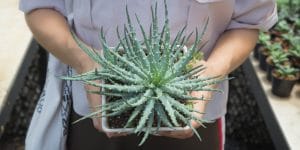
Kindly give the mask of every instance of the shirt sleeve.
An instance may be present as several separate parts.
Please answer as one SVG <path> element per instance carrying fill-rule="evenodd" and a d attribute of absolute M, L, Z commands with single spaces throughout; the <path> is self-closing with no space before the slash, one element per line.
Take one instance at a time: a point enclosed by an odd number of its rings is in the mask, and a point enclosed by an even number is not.
<path fill-rule="evenodd" d="M 237 0 L 235 1 L 234 12 L 232 18 L 227 29 L 243 28 L 256 29 L 266 31 L 269 29 L 277 22 L 278 18 L 277 14 L 276 1 L 274 0 Z"/>
<path fill-rule="evenodd" d="M 65 4 L 64 0 L 20 0 L 19 5 L 19 9 L 25 13 L 27 13 L 35 9 L 42 8 L 50 8 L 54 9 L 59 12 L 63 15 L 66 16 L 66 13 Z"/>

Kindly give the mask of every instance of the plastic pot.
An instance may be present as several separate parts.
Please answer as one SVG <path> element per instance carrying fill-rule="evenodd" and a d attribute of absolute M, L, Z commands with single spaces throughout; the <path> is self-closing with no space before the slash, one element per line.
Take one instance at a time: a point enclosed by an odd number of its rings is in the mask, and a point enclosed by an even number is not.
<path fill-rule="evenodd" d="M 260 49 L 264 46 L 262 44 L 258 43 L 257 43 L 254 49 L 253 54 L 254 58 L 258 60 L 259 60 L 259 49 Z"/>
<path fill-rule="evenodd" d="M 262 71 L 267 71 L 267 65 L 266 60 L 268 56 L 268 55 L 264 50 L 260 50 L 259 53 L 259 65 L 260 69 L 264 70 Z"/>
<path fill-rule="evenodd" d="M 276 74 L 275 76 L 273 71 L 272 74 L 272 93 L 277 96 L 282 97 L 289 97 L 294 86 L 297 82 L 298 78 L 299 80 L 299 74 L 298 77 L 293 80 L 289 80 L 283 79 L 276 77 Z"/>
<path fill-rule="evenodd" d="M 267 80 L 271 82 L 272 80 L 272 71 L 275 67 L 275 65 L 273 63 L 271 58 L 269 56 L 266 60 L 267 66 Z"/>

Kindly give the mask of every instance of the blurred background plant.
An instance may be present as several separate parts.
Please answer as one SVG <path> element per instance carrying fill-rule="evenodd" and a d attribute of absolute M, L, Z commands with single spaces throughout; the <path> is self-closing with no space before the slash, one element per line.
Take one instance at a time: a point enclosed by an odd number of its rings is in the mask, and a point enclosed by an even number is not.
<path fill-rule="evenodd" d="M 267 79 L 272 82 L 272 72 L 285 73 L 291 71 L 293 67 L 295 71 L 298 75 L 300 67 L 300 0 L 277 0 L 278 12 L 278 21 L 276 25 L 268 32 L 260 32 L 259 36 L 259 40 L 254 53 L 255 58 L 259 59 L 259 65 L 261 69 L 267 72 Z M 279 65 L 281 67 L 274 67 Z"/>

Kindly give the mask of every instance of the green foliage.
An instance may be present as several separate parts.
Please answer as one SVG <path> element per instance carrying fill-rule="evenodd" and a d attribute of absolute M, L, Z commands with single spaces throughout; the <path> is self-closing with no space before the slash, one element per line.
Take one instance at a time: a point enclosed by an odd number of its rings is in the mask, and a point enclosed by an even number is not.
<path fill-rule="evenodd" d="M 263 45 L 265 46 L 268 45 L 271 39 L 270 35 L 264 32 L 259 32 L 259 40 L 258 38 L 259 41 L 258 42 Z"/>
<path fill-rule="evenodd" d="M 289 53 L 284 52 L 282 49 L 279 49 L 275 51 L 271 51 L 270 56 L 271 57 L 273 62 L 275 65 L 282 64 L 290 59 L 288 59 Z"/>
<path fill-rule="evenodd" d="M 157 4 L 151 8 L 152 16 L 152 23 L 150 27 L 150 33 L 146 34 L 144 28 L 140 23 L 139 19 L 136 15 L 136 20 L 139 24 L 140 29 L 143 35 L 143 41 L 137 39 L 135 29 L 132 24 L 132 20 L 126 7 L 127 25 L 124 25 L 123 38 L 117 28 L 119 42 L 118 46 L 113 48 L 108 46 L 102 31 L 100 35 L 103 51 L 103 55 L 87 47 L 78 39 L 73 32 L 73 36 L 80 48 L 92 58 L 96 62 L 100 64 L 101 68 L 79 75 L 71 77 L 64 77 L 62 79 L 82 81 L 87 84 L 102 88 L 102 92 L 97 93 L 107 96 L 113 96 L 117 99 L 98 108 L 99 110 L 83 118 L 92 117 L 97 117 L 101 113 L 105 111 L 109 112 L 104 116 L 112 116 L 119 115 L 129 110 L 133 111 L 127 122 L 126 127 L 130 127 L 134 124 L 133 121 L 137 119 L 138 123 L 134 128 L 135 133 L 145 133 L 140 145 L 144 143 L 148 136 L 156 132 L 153 128 L 154 118 L 157 118 L 158 129 L 162 124 L 168 127 L 172 128 L 180 126 L 179 122 L 182 121 L 186 126 L 190 126 L 190 120 L 195 120 L 202 124 L 205 120 L 200 119 L 194 116 L 195 111 L 189 105 L 185 105 L 188 101 L 205 100 L 203 97 L 195 97 L 188 95 L 192 91 L 221 91 L 212 88 L 208 85 L 217 84 L 227 79 L 219 77 L 200 78 L 198 75 L 203 71 L 204 67 L 199 65 L 186 71 L 187 65 L 195 59 L 200 59 L 198 47 L 206 30 L 208 18 L 201 32 L 195 31 L 195 40 L 191 47 L 185 47 L 192 34 L 185 36 L 183 34 L 185 30 L 186 26 L 179 31 L 175 39 L 171 42 L 167 7 L 165 1 L 165 20 L 163 28 L 159 31 L 158 23 Z M 93 80 L 104 80 L 105 82 L 101 83 L 97 83 Z M 183 49 L 188 49 L 184 53 Z"/>
<path fill-rule="evenodd" d="M 283 51 L 282 47 L 280 43 L 274 43 L 272 44 L 268 44 L 267 47 L 268 51 L 269 49 L 271 60 L 272 58 L 272 63 L 273 61 L 274 65 L 278 65 L 282 64 L 287 61 L 288 61 L 288 59 L 289 53 Z"/>
<path fill-rule="evenodd" d="M 298 36 L 299 37 L 295 37 L 291 40 L 292 46 L 289 50 L 290 55 L 296 57 L 300 58 L 300 37 Z"/>
<path fill-rule="evenodd" d="M 297 73 L 298 75 L 300 70 L 289 65 L 276 65 L 275 70 L 277 74 L 278 72 L 278 75 L 282 78 L 287 78 L 293 76 L 297 76 Z"/>
<path fill-rule="evenodd" d="M 284 33 L 289 32 L 291 30 L 290 26 L 287 22 L 286 20 L 280 20 L 276 25 L 275 29 Z"/>
<path fill-rule="evenodd" d="M 275 50 L 275 52 L 278 51 L 282 51 L 282 47 L 280 43 L 275 43 L 271 44 L 268 44 L 267 47 L 268 48 L 270 53 L 274 52 Z"/>
<path fill-rule="evenodd" d="M 300 18 L 298 18 L 295 22 L 295 27 L 298 29 L 300 29 Z"/>
<path fill-rule="evenodd" d="M 283 20 L 287 19 L 293 21 L 297 20 L 298 17 L 299 19 L 300 5 L 300 1 L 296 0 L 277 0 L 277 2 L 279 13 L 279 20 Z"/>
<path fill-rule="evenodd" d="M 289 33 L 285 33 L 281 35 L 284 40 L 288 42 L 290 43 L 288 44 L 292 44 L 293 39 L 295 38 L 295 34 L 291 31 L 287 32 Z"/>
<path fill-rule="evenodd" d="M 203 60 L 204 56 L 203 52 L 200 51 L 194 54 L 192 59 L 186 67 L 186 71 L 193 69 L 193 64 L 194 64 L 202 60 Z"/>

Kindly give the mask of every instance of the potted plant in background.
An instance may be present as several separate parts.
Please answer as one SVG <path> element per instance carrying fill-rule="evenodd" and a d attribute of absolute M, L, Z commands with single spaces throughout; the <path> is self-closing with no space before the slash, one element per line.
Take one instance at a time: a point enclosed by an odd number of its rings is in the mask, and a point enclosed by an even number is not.
<path fill-rule="evenodd" d="M 300 74 L 299 72 L 300 70 L 291 66 L 292 65 L 283 65 L 277 64 L 275 68 L 272 73 L 273 78 L 272 79 L 272 93 L 280 97 L 286 97 L 290 96 L 290 94 L 295 84 L 299 78 Z"/>
<path fill-rule="evenodd" d="M 272 75 L 272 71 L 274 68 L 276 63 L 277 64 L 283 65 L 287 65 L 289 64 L 288 53 L 283 51 L 281 45 L 282 44 L 276 43 L 272 44 L 269 44 L 267 47 L 270 53 L 270 57 L 269 55 L 266 60 L 267 66 L 267 78 L 270 82 L 271 81 Z"/>
<path fill-rule="evenodd" d="M 275 95 L 280 95 L 285 96 L 290 94 L 281 94 L 277 87 L 283 88 L 277 84 L 279 80 L 286 78 L 290 80 L 293 78 L 297 78 L 298 75 L 291 75 L 294 73 L 299 72 L 300 66 L 300 56 L 299 58 L 300 52 L 299 53 L 300 45 L 300 11 L 300 1 L 285 0 L 287 1 L 278 1 L 278 6 L 279 20 L 277 24 L 271 29 L 269 33 L 260 32 L 259 39 L 256 49 L 259 53 L 259 68 L 263 70 L 267 70 L 267 79 L 276 78 L 271 80 L 274 85 L 274 79 L 276 83 L 275 88 L 272 84 L 272 93 L 278 93 Z M 290 86 L 287 86 L 282 89 L 290 90 Z M 275 67 L 279 65 L 281 67 Z M 300 79 L 297 80 L 300 81 Z"/>
<path fill-rule="evenodd" d="M 259 43 L 261 43 L 261 46 L 260 44 L 258 48 L 259 56 L 259 66 L 262 70 L 266 71 L 267 69 L 266 59 L 270 54 L 268 48 L 267 50 L 267 45 L 270 45 L 270 39 L 271 41 L 270 35 L 265 33 L 261 33 L 259 36 Z"/>
<path fill-rule="evenodd" d="M 281 44 L 283 48 L 284 51 L 285 49 L 286 53 L 292 46 L 292 41 L 294 40 L 295 36 L 294 32 L 290 31 L 290 32 L 283 34 L 282 35 L 282 39 Z"/>
<path fill-rule="evenodd" d="M 87 47 L 73 34 L 74 38 L 82 50 L 83 50 L 96 62 L 100 64 L 101 68 L 79 75 L 71 77 L 63 77 L 63 79 L 72 80 L 78 80 L 90 85 L 98 87 L 103 90 L 91 92 L 102 95 L 102 104 L 98 110 L 80 119 L 79 121 L 86 118 L 98 117 L 101 113 L 103 129 L 108 132 L 132 132 L 137 134 L 144 133 L 140 145 L 144 143 L 149 134 L 154 134 L 159 130 L 184 130 L 190 127 L 200 140 L 200 137 L 196 130 L 191 126 L 190 121 L 193 120 L 202 125 L 207 121 L 196 117 L 196 113 L 203 114 L 193 109 L 193 102 L 197 101 L 208 100 L 203 97 L 196 97 L 189 95 L 193 91 L 212 91 L 223 92 L 218 89 L 211 88 L 210 85 L 217 84 L 227 79 L 220 76 L 202 78 L 198 76 L 205 68 L 201 65 L 193 67 L 190 63 L 202 56 L 198 51 L 198 47 L 205 32 L 208 21 L 208 19 L 200 35 L 196 29 L 194 43 L 189 47 L 184 46 L 189 40 L 193 33 L 184 36 L 185 27 L 180 30 L 174 40 L 171 42 L 167 7 L 165 1 L 165 20 L 163 28 L 160 32 L 158 26 L 157 3 L 154 10 L 151 6 L 152 20 L 148 36 L 136 15 L 136 18 L 143 36 L 143 41 L 136 38 L 136 30 L 133 26 L 127 9 L 126 7 L 127 24 L 124 28 L 124 33 L 123 38 L 117 29 L 119 44 L 113 48 L 108 46 L 102 32 L 100 39 L 103 50 L 103 55 Z M 97 83 L 93 80 L 102 80 L 102 83 Z M 117 126 L 112 125 L 117 124 Z"/>
<path fill-rule="evenodd" d="M 300 36 L 297 37 L 296 36 L 292 42 L 292 47 L 293 48 L 289 49 L 289 56 L 290 56 L 289 58 L 293 66 L 293 67 L 298 68 L 300 69 L 300 45 L 299 40 L 300 42 Z M 298 81 L 299 84 L 300 80 L 300 78 Z"/>
<path fill-rule="evenodd" d="M 300 38 L 299 36 L 294 38 L 293 38 L 292 42 L 290 43 L 292 43 L 292 47 L 289 50 L 290 57 L 289 57 L 294 67 L 299 68 L 300 68 Z"/>
<path fill-rule="evenodd" d="M 277 41 L 279 40 L 280 42 L 281 38 L 281 35 L 286 33 L 290 32 L 291 29 L 290 24 L 287 23 L 289 22 L 285 21 L 287 20 L 282 18 L 282 20 L 279 20 L 274 29 L 274 30 L 269 31 L 271 32 L 271 38 L 273 41 Z M 284 18 L 286 18 L 285 16 Z"/>
<path fill-rule="evenodd" d="M 253 56 L 254 54 L 254 58 L 259 59 L 260 51 L 262 51 L 267 44 L 269 41 L 270 43 L 270 35 L 264 32 L 259 32 L 259 38 L 257 43 L 254 49 Z"/>

